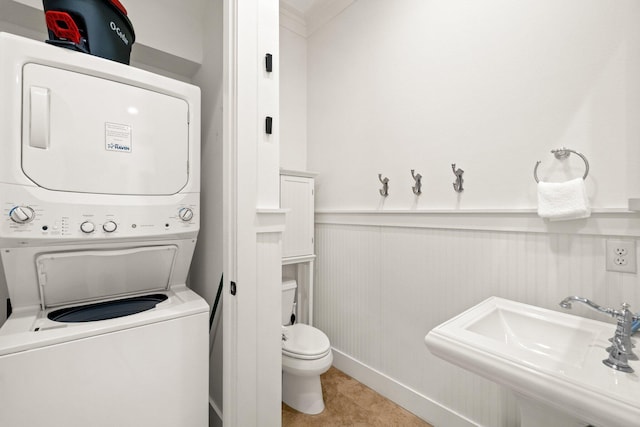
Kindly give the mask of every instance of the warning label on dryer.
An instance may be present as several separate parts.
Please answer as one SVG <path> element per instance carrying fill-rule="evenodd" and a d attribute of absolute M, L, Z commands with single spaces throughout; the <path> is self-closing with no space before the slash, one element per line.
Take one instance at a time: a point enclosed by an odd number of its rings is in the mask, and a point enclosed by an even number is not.
<path fill-rule="evenodd" d="M 105 122 L 105 147 L 107 151 L 132 152 L 131 130 L 131 126 L 127 125 Z"/>

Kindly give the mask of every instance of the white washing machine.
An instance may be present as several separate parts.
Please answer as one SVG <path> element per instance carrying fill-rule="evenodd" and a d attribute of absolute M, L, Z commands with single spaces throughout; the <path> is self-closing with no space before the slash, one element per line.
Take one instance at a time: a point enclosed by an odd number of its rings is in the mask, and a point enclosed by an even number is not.
<path fill-rule="evenodd" d="M 199 88 L 108 60 L 0 33 L 0 213 L 0 253 L 13 311 L 0 330 L 0 427 L 48 427 L 205 427 L 208 423 L 208 305 L 185 285 L 199 227 L 200 95 Z"/>

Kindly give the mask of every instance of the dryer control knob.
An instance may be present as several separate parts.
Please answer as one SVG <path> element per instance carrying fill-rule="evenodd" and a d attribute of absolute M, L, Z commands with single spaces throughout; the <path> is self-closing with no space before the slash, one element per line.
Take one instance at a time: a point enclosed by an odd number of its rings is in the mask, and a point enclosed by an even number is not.
<path fill-rule="evenodd" d="M 32 221 L 35 217 L 35 213 L 33 209 L 27 206 L 16 206 L 10 210 L 9 215 L 11 219 L 15 222 L 20 224 L 24 224 Z"/>
<path fill-rule="evenodd" d="M 81 231 L 88 234 L 93 232 L 95 230 L 95 226 L 92 222 L 88 221 L 84 221 L 80 226 Z"/>
<path fill-rule="evenodd" d="M 193 218 L 194 214 L 191 208 L 181 208 L 178 213 L 180 219 L 186 222 L 191 220 Z"/>
<path fill-rule="evenodd" d="M 113 221 L 108 221 L 103 224 L 103 230 L 108 233 L 114 232 L 117 228 L 117 224 Z"/>

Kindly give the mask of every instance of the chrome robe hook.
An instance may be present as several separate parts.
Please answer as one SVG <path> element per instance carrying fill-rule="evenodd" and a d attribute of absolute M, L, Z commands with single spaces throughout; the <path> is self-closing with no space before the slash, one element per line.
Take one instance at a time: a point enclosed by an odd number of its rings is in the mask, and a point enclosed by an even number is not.
<path fill-rule="evenodd" d="M 463 187 L 463 183 L 464 181 L 462 177 L 465 171 L 459 168 L 456 171 L 456 165 L 455 163 L 451 165 L 452 167 L 453 172 L 456 177 L 456 181 L 453 183 L 453 187 L 456 192 L 460 193 L 464 190 Z"/>
<path fill-rule="evenodd" d="M 388 184 L 389 180 L 387 176 L 383 179 L 381 174 L 378 174 L 378 177 L 380 181 L 383 185 L 382 189 L 379 190 L 380 195 L 387 197 L 388 195 Z"/>
<path fill-rule="evenodd" d="M 422 175 L 418 173 L 419 174 L 415 174 L 415 170 L 411 168 L 411 174 L 413 178 L 415 181 L 415 186 L 412 187 L 412 190 L 415 195 L 420 195 L 421 193 L 421 181 Z"/>

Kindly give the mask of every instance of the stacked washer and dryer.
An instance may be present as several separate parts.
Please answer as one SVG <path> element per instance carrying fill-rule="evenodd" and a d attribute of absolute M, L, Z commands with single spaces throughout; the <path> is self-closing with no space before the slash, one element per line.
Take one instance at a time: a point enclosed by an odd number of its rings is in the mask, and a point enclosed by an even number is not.
<path fill-rule="evenodd" d="M 0 426 L 22 427 L 205 426 L 208 422 L 208 305 L 185 285 L 199 229 L 200 91 L 193 86 L 108 60 L 0 33 L 0 203 L 4 217 L 0 222 L 0 252 L 12 312 L 0 330 Z"/>

